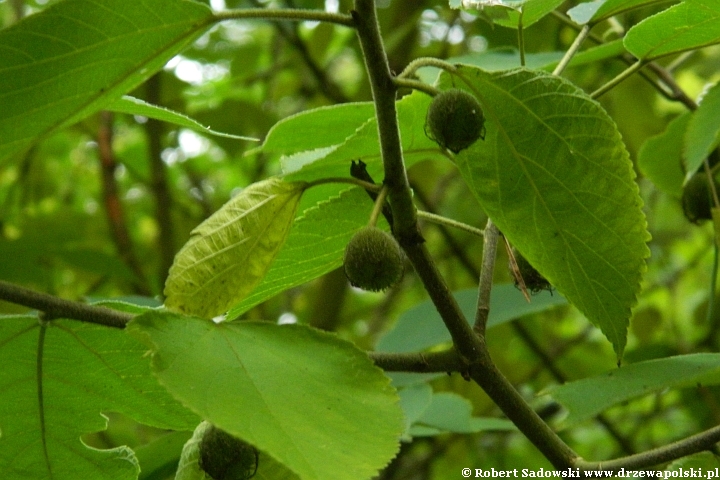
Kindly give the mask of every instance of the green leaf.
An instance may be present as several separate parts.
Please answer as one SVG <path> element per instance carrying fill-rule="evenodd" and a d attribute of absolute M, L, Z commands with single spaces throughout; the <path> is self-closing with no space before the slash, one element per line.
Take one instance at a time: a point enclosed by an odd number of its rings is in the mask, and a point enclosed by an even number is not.
<path fill-rule="evenodd" d="M 496 24 L 511 28 L 518 28 L 519 23 L 522 22 L 523 29 L 529 27 L 550 13 L 563 3 L 562 0 L 527 0 L 511 1 L 503 0 L 499 1 L 495 0 L 466 0 L 463 3 L 466 8 L 473 8 L 481 10 L 482 14 L 490 19 Z"/>
<path fill-rule="evenodd" d="M 716 83 L 705 93 L 697 109 L 692 115 L 687 126 L 684 151 L 685 169 L 689 176 L 696 172 L 703 162 L 720 143 L 720 117 L 718 113 L 720 109 L 720 83 Z"/>
<path fill-rule="evenodd" d="M 393 329 L 383 336 L 376 347 L 377 351 L 395 352 L 400 353 L 417 351 L 452 341 L 450 335 L 431 300 L 427 300 L 407 310 L 400 316 Z M 532 300 L 528 303 L 520 291 L 513 284 L 500 284 L 494 286 L 491 293 L 490 312 L 487 327 L 493 327 L 521 317 L 567 304 L 566 300 L 560 295 L 545 291 L 532 296 Z M 477 300 L 477 288 L 454 292 L 454 297 L 468 321 L 472 321 L 475 315 Z"/>
<path fill-rule="evenodd" d="M 271 128 L 261 146 L 247 152 L 246 155 L 262 152 L 271 155 L 288 155 L 299 152 L 310 151 L 343 143 L 350 136 L 354 134 L 357 129 L 374 116 L 374 107 L 371 101 L 361 103 L 351 103 L 322 107 L 293 115 L 282 120 Z M 317 134 L 322 131 L 322 135 Z"/>
<path fill-rule="evenodd" d="M 608 18 L 633 9 L 655 4 L 666 3 L 666 0 L 597 0 L 589 2 L 582 3 L 568 10 L 567 13 L 574 22 L 578 24 L 596 23 Z"/>
<path fill-rule="evenodd" d="M 81 435 L 106 429 L 106 420 L 100 412 L 109 411 L 123 413 L 142 423 L 168 429 L 192 429 L 199 419 L 174 400 L 152 375 L 147 361 L 143 358 L 146 348 L 123 331 L 74 321 L 54 320 L 48 323 L 44 335 L 44 349 L 37 355 L 42 330 L 36 316 L 0 317 L 0 363 L 3 367 L 0 383 L 0 466 L 3 478 L 38 480 L 42 479 L 81 478 L 116 480 L 137 478 L 138 466 L 132 451 L 125 446 L 103 451 L 87 447 L 80 440 Z"/>
<path fill-rule="evenodd" d="M 165 306 L 169 309 L 206 318 L 211 318 L 224 313 L 234 304 L 246 296 L 262 280 L 286 239 L 291 227 L 300 198 L 307 184 L 302 182 L 286 182 L 278 178 L 270 178 L 247 187 L 191 232 L 191 237 L 176 256 L 165 285 Z"/>
<path fill-rule="evenodd" d="M 200 3 L 182 0 L 145 0 L 129 2 L 125 0 L 67 0 L 55 4 L 0 32 L 0 126 L 0 160 L 28 147 L 38 138 L 64 126 L 70 125 L 103 108 L 112 100 L 131 90 L 152 75 L 185 46 L 199 36 L 212 19 L 210 10 Z"/>
<path fill-rule="evenodd" d="M 187 431 L 179 431 L 165 434 L 158 438 L 135 448 L 135 454 L 140 465 L 141 473 L 137 480 L 164 480 L 171 477 L 177 470 L 178 462 L 183 446 L 191 437 L 192 433 Z"/>
<path fill-rule="evenodd" d="M 630 53 L 643 60 L 650 60 L 667 55 L 709 46 L 720 42 L 720 0 L 686 0 L 656 15 L 647 18 L 630 29 L 624 38 L 624 45 Z"/>
<path fill-rule="evenodd" d="M 457 155 L 456 162 L 466 182 L 485 211 L 514 246 L 537 269 L 612 342 L 619 359 L 624 351 L 631 308 L 635 303 L 649 250 L 645 244 L 649 237 L 632 166 L 615 124 L 601 106 L 576 87 L 565 80 L 547 73 L 522 69 L 490 73 L 475 68 L 460 66 L 453 82 L 477 95 L 486 116 L 486 137 Z M 444 74 L 443 86 L 450 86 L 453 80 Z"/>
<path fill-rule="evenodd" d="M 345 247 L 354 233 L 367 224 L 373 205 L 372 201 L 363 189 L 336 185 L 314 187 L 305 194 L 309 204 L 296 218 L 286 242 L 266 275 L 248 296 L 232 307 L 228 313 L 228 318 L 234 318 L 263 301 L 287 289 L 308 282 L 341 266 Z M 336 192 L 337 195 L 312 203 L 313 194 L 318 194 L 315 199 Z"/>
<path fill-rule="evenodd" d="M 448 432 L 461 433 L 473 433 L 490 430 L 497 431 L 512 431 L 517 429 L 510 420 L 494 418 L 476 417 L 472 416 L 472 405 L 466 398 L 451 392 L 433 393 L 431 402 L 410 430 L 411 436 L 429 436 Z"/>
<path fill-rule="evenodd" d="M 426 383 L 422 383 L 398 390 L 398 394 L 400 398 L 400 402 L 405 418 L 405 431 L 403 435 L 403 440 L 408 440 L 412 439 L 409 433 L 412 426 L 422 415 L 431 404 L 433 397 L 433 389 Z"/>
<path fill-rule="evenodd" d="M 362 351 L 333 335 L 298 325 L 277 325 L 266 322 L 229 322 L 219 324 L 168 313 L 152 312 L 136 317 L 128 327 L 129 331 L 148 342 L 153 350 L 152 365 L 159 380 L 174 395 L 206 420 L 269 454 L 304 479 L 359 479 L 371 477 L 395 455 L 402 430 L 402 415 L 397 395 L 387 379 Z"/>
<path fill-rule="evenodd" d="M 133 115 L 138 115 L 152 118 L 205 133 L 211 135 L 239 140 L 254 141 L 259 141 L 259 139 L 249 137 L 234 135 L 213 130 L 184 115 L 166 108 L 150 104 L 140 99 L 125 95 L 109 104 L 106 109 L 111 111 Z"/>
<path fill-rule="evenodd" d="M 717 385 L 720 381 L 720 354 L 710 353 L 703 353 L 677 356 L 641 362 L 624 366 L 605 374 L 551 387 L 542 392 L 551 396 L 569 410 L 569 414 L 563 423 L 569 425 L 591 418 L 610 407 L 634 398 L 667 388 L 692 387 L 698 384 L 706 385 Z"/>
<path fill-rule="evenodd" d="M 638 167 L 660 190 L 676 198 L 681 198 L 684 179 L 683 160 L 683 151 L 685 134 L 689 122 L 692 116 L 690 112 L 685 112 L 670 122 L 664 132 L 650 138 L 643 144 L 638 153 Z"/>

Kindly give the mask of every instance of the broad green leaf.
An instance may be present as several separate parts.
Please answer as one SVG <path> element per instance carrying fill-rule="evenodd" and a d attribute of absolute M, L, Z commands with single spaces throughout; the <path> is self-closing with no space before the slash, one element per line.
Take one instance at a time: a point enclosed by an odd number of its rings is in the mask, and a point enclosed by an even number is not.
<path fill-rule="evenodd" d="M 472 416 L 472 405 L 466 398 L 451 392 L 441 392 L 432 394 L 432 399 L 429 405 L 410 429 L 410 435 L 415 436 L 430 436 L 448 432 L 461 433 L 473 433 L 490 430 L 497 431 L 511 431 L 516 429 L 513 423 L 507 419 L 476 417 Z"/>
<path fill-rule="evenodd" d="M 676 198 L 680 198 L 682 194 L 682 188 L 684 180 L 683 157 L 684 139 L 688 124 L 691 118 L 691 112 L 686 112 L 669 122 L 665 131 L 649 139 L 643 144 L 638 153 L 638 167 L 660 190 Z"/>
<path fill-rule="evenodd" d="M 421 383 L 397 390 L 400 398 L 400 404 L 403 410 L 405 421 L 405 430 L 403 436 L 403 440 L 407 440 L 411 439 L 409 433 L 412 426 L 422 415 L 431 404 L 433 396 L 433 389 L 426 383 Z"/>
<path fill-rule="evenodd" d="M 184 444 L 188 441 L 193 432 L 183 431 L 177 431 L 165 434 L 147 443 L 134 448 L 135 455 L 140 465 L 141 473 L 137 480 L 158 480 L 170 478 L 177 470 L 180 456 Z"/>
<path fill-rule="evenodd" d="M 703 97 L 697 109 L 692 115 L 687 126 L 684 151 L 685 169 L 689 176 L 696 172 L 703 162 L 720 143 L 720 117 L 718 113 L 720 109 L 720 83 L 716 83 L 713 87 L 709 89 Z"/>
<path fill-rule="evenodd" d="M 207 429 L 212 425 L 209 422 L 203 421 L 198 426 L 193 433 L 192 437 L 186 442 L 182 449 L 182 454 L 175 478 L 175 480 L 213 480 L 211 476 L 205 473 L 199 465 L 200 457 L 200 446 L 202 438 Z M 255 474 L 252 478 L 258 480 L 295 480 L 301 478 L 287 469 L 265 453 L 259 451 L 257 463 L 257 470 Z"/>
<path fill-rule="evenodd" d="M 697 453 L 674 461 L 668 465 L 666 471 L 673 472 L 678 472 L 677 477 L 683 476 L 683 473 L 687 474 L 688 473 L 692 474 L 693 470 L 696 472 L 706 472 L 714 471 L 720 467 L 720 460 L 716 454 L 707 450 L 706 452 Z"/>
<path fill-rule="evenodd" d="M 706 386 L 720 384 L 720 354 L 710 353 L 699 353 L 658 359 L 627 365 L 605 374 L 551 387 L 542 392 L 551 396 L 570 411 L 564 422 L 566 426 L 591 418 L 610 407 L 631 399 L 667 388 L 692 387 L 701 384 Z"/>
<path fill-rule="evenodd" d="M 151 312 L 137 317 L 128 326 L 129 331 L 148 342 L 153 351 L 152 364 L 157 377 L 169 391 L 203 418 L 270 455 L 304 479 L 356 480 L 371 477 L 395 455 L 403 425 L 397 395 L 387 379 L 362 351 L 333 335 L 298 325 L 277 325 L 266 322 L 228 322 L 219 324 L 169 313 Z"/>
<path fill-rule="evenodd" d="M 266 154 L 275 155 L 279 154 L 286 155 L 306 151 L 310 151 L 342 143 L 374 115 L 374 107 L 371 101 L 361 103 L 351 103 L 322 107 L 293 115 L 282 120 L 271 128 L 261 146 L 247 152 L 246 155 L 262 152 Z M 317 134 L 322 131 L 322 135 Z"/>
<path fill-rule="evenodd" d="M 510 28 L 518 28 L 521 21 L 523 28 L 527 28 L 549 14 L 563 3 L 562 0 L 525 0 L 513 1 L 503 0 L 499 1 L 495 0 L 463 0 L 462 4 L 466 8 L 471 8 L 480 10 L 482 14 L 490 19 L 495 23 Z"/>
<path fill-rule="evenodd" d="M 582 3 L 568 10 L 567 13 L 574 22 L 578 24 L 596 23 L 608 18 L 630 10 L 650 5 L 662 3 L 666 3 L 666 0 L 596 0 L 590 2 Z"/>
<path fill-rule="evenodd" d="M 262 280 L 286 239 L 295 216 L 295 212 L 303 192 L 307 184 L 302 182 L 286 182 L 277 178 L 270 178 L 247 187 L 191 232 L 191 237 L 176 256 L 165 285 L 166 308 L 210 319 L 224 313 L 235 303 L 245 297 Z"/>
<path fill-rule="evenodd" d="M 341 266 L 345 247 L 354 233 L 367 224 L 373 205 L 372 201 L 363 189 L 336 185 L 323 188 L 325 192 L 336 190 L 338 194 L 322 200 L 301 211 L 295 221 L 285 244 L 273 263 L 267 274 L 248 296 L 232 307 L 228 314 L 228 318 L 234 318 L 263 301 L 285 290 L 312 280 Z M 319 187 L 313 187 L 304 196 L 310 200 L 311 195 L 321 192 Z"/>
<path fill-rule="evenodd" d="M 140 99 L 125 95 L 109 104 L 106 109 L 111 111 L 133 115 L 138 115 L 152 118 L 184 127 L 211 135 L 240 140 L 253 141 L 259 141 L 259 139 L 229 134 L 213 130 L 184 115 L 166 108 L 150 104 Z"/>
<path fill-rule="evenodd" d="M 399 353 L 417 351 L 451 341 L 451 338 L 432 302 L 428 300 L 405 311 L 400 317 L 392 330 L 382 337 L 375 350 Z M 544 291 L 532 296 L 529 304 L 521 293 L 513 284 L 500 284 L 494 286 L 491 293 L 490 312 L 487 326 L 492 327 L 521 317 L 567 304 L 566 300 L 559 294 Z M 469 289 L 454 293 L 455 298 L 469 323 L 474 320 L 477 298 L 477 289 Z"/>
<path fill-rule="evenodd" d="M 125 446 L 103 451 L 87 447 L 80 440 L 81 435 L 106 429 L 106 420 L 100 412 L 110 411 L 122 413 L 142 423 L 162 428 L 192 430 L 199 420 L 196 416 L 179 404 L 157 382 L 143 356 L 147 349 L 121 330 L 64 320 L 55 320 L 47 324 L 41 358 L 42 378 L 38 379 L 38 346 L 42 334 L 37 316 L 0 317 L 0 363 L 3 367 L 0 383 L 0 470 L 3 478 L 35 480 L 50 479 L 83 478 L 115 480 L 137 478 L 138 466 L 132 451 Z"/>
<path fill-rule="evenodd" d="M 453 84 L 472 91 L 481 103 L 486 119 L 487 137 L 456 155 L 456 162 L 466 182 L 485 211 L 514 246 L 536 268 L 610 340 L 619 358 L 624 351 L 631 308 L 634 304 L 649 251 L 645 243 L 649 237 L 631 162 L 615 124 L 599 104 L 566 80 L 546 73 L 522 69 L 490 73 L 475 68 L 460 66 Z M 447 88 L 454 80 L 444 75 L 443 85 Z"/>
<path fill-rule="evenodd" d="M 212 19 L 211 11 L 200 3 L 184 0 L 142 0 L 130 2 L 123 0 L 67 0 L 55 4 L 0 32 L 0 160 L 30 146 L 37 138 L 75 122 L 103 108 L 114 99 L 131 90 L 153 74 L 190 42 L 199 36 Z"/>
<path fill-rule="evenodd" d="M 359 128 L 341 144 L 329 149 L 320 158 L 313 158 L 311 162 L 295 162 L 293 158 L 285 158 L 283 162 L 283 170 L 288 180 L 297 180 L 310 181 L 326 177 L 348 177 L 352 160 L 361 160 L 368 165 L 368 170 L 376 182 L 381 182 L 383 169 L 380 154 L 377 122 L 374 117 Z M 431 99 L 428 95 L 416 91 L 397 102 L 397 114 L 405 163 L 408 168 L 420 161 L 430 159 L 445 159 L 436 144 L 425 135 L 424 126 L 427 109 Z"/>
<path fill-rule="evenodd" d="M 656 15 L 647 18 L 630 29 L 624 38 L 624 45 L 630 53 L 643 60 L 650 60 L 667 55 L 709 46 L 720 42 L 720 0 L 686 0 Z"/>

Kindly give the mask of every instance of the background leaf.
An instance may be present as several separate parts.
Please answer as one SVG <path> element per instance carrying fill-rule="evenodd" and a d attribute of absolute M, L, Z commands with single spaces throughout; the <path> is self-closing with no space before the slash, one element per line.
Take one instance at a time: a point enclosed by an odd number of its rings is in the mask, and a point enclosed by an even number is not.
<path fill-rule="evenodd" d="M 563 423 L 568 426 L 590 418 L 610 407 L 636 397 L 667 388 L 691 387 L 700 384 L 707 386 L 720 384 L 720 354 L 708 353 L 699 353 L 658 359 L 627 365 L 605 374 L 550 387 L 543 392 L 551 396 L 569 410 L 569 414 Z"/>
<path fill-rule="evenodd" d="M 0 318 L 0 363 L 13 368 L 4 368 L 0 381 L 0 468 L 5 478 L 36 480 L 56 478 L 88 478 L 113 480 L 137 478 L 138 468 L 133 452 L 127 447 L 104 450 L 89 448 L 80 441 L 81 435 L 106 429 L 107 419 L 100 414 L 104 411 L 119 412 L 147 425 L 178 430 L 193 429 L 199 419 L 174 400 L 155 380 L 143 355 L 147 349 L 123 331 L 74 321 L 54 320 L 47 325 L 42 358 L 42 407 L 38 399 L 37 357 L 40 328 L 36 315 Z M 44 431 L 40 426 L 44 418 Z"/>
<path fill-rule="evenodd" d="M 643 145 L 638 153 L 638 167 L 660 190 L 676 198 L 681 198 L 685 174 L 683 168 L 683 151 L 685 143 L 685 135 L 691 116 L 691 112 L 686 112 L 670 122 L 665 131 L 647 140 Z"/>
<path fill-rule="evenodd" d="M 277 178 L 270 178 L 247 187 L 191 232 L 191 237 L 176 256 L 166 282 L 165 291 L 167 308 L 200 316 L 204 318 L 211 318 L 226 312 L 234 303 L 243 298 L 262 280 L 289 233 L 299 200 L 307 184 L 296 182 L 285 182 Z"/>
<path fill-rule="evenodd" d="M 608 18 L 630 10 L 654 4 L 665 3 L 664 0 L 596 0 L 594 1 L 582 3 L 568 10 L 567 15 L 575 22 L 579 24 L 596 23 Z"/>
<path fill-rule="evenodd" d="M 376 346 L 375 350 L 400 353 L 417 351 L 452 341 L 450 335 L 431 301 L 427 300 L 409 309 L 400 316 L 393 329 L 383 336 Z M 524 316 L 568 304 L 560 294 L 544 291 L 532 296 L 532 301 L 528 303 L 520 291 L 513 284 L 495 284 L 491 293 L 490 311 L 487 327 L 492 327 Z M 468 321 L 474 319 L 477 301 L 477 289 L 468 289 L 453 293 L 455 298 Z"/>
<path fill-rule="evenodd" d="M 716 83 L 705 93 L 696 111 L 692 113 L 685 134 L 685 146 L 684 150 L 685 170 L 688 174 L 688 178 L 701 166 L 703 162 L 720 143 L 720 117 L 718 113 L 720 109 L 720 83 Z"/>
<path fill-rule="evenodd" d="M 214 323 L 167 313 L 151 312 L 135 318 L 128 327 L 131 332 L 150 343 L 154 351 L 153 368 L 161 382 L 178 398 L 208 421 L 266 452 L 305 479 L 345 479 L 354 480 L 371 477 L 395 455 L 402 430 L 402 416 L 397 397 L 387 378 L 360 350 L 335 336 L 302 326 L 249 322 Z"/>
<path fill-rule="evenodd" d="M 178 113 L 166 108 L 150 104 L 140 99 L 126 95 L 110 103 L 106 108 L 111 111 L 133 115 L 138 115 L 156 119 L 205 133 L 211 135 L 233 139 L 252 141 L 259 141 L 259 139 L 219 132 L 202 125 L 188 116 Z"/>
<path fill-rule="evenodd" d="M 656 15 L 647 18 L 630 29 L 624 37 L 624 43 L 628 51 L 637 57 L 644 60 L 650 60 L 667 55 L 704 47 L 720 42 L 720 0 L 686 0 Z"/>
<path fill-rule="evenodd" d="M 538 0 L 504 1 L 500 2 L 479 0 L 481 1 L 469 0 L 466 4 L 481 11 L 482 15 L 491 19 L 493 23 L 511 28 L 517 28 L 522 18 L 522 27 L 526 28 L 532 25 L 547 15 L 563 3 L 562 0 Z M 522 17 L 520 13 L 522 10 Z"/>
<path fill-rule="evenodd" d="M 71 124 L 103 108 L 109 102 L 137 86 L 153 74 L 178 52 L 201 33 L 212 17 L 209 9 L 200 3 L 184 0 L 139 0 L 130 4 L 124 0 L 67 0 L 55 4 L 0 32 L 0 103 L 4 106 L 0 111 L 0 160 L 26 148 L 38 138 L 54 130 Z"/>
<path fill-rule="evenodd" d="M 610 340 L 618 356 L 622 355 L 625 346 L 630 309 L 634 305 L 649 252 L 645 243 L 649 238 L 631 163 L 614 123 L 601 106 L 567 81 L 543 72 L 520 70 L 490 73 L 462 65 L 457 74 L 463 86 L 477 96 L 485 112 L 487 133 L 484 141 L 479 141 L 457 155 L 456 162 L 466 182 L 486 212 L 515 247 L 536 268 Z M 443 86 L 450 86 L 451 79 L 444 75 Z"/>

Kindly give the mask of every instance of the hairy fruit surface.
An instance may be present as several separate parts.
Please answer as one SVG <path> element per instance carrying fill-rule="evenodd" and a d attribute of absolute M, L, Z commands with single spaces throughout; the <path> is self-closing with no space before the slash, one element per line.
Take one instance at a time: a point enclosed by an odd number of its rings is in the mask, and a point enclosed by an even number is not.
<path fill-rule="evenodd" d="M 243 441 L 212 425 L 205 433 L 200 444 L 200 466 L 213 480 L 248 480 L 254 476 L 258 467 L 258 452 L 254 447 Z"/>
<path fill-rule="evenodd" d="M 403 273 L 403 254 L 396 240 L 389 234 L 375 227 L 365 227 L 357 232 L 352 238 L 346 247 L 344 257 L 344 267 L 346 276 L 353 286 L 370 291 L 379 291 L 387 289 L 399 281 Z"/>
<path fill-rule="evenodd" d="M 427 136 L 444 148 L 456 153 L 467 148 L 480 138 L 484 139 L 485 131 L 484 125 L 485 119 L 481 106 L 475 97 L 466 91 L 458 89 L 449 89 L 436 95 L 429 106 L 426 118 L 425 131 Z"/>
<path fill-rule="evenodd" d="M 712 196 L 707 175 L 702 172 L 698 172 L 687 183 L 683 189 L 682 200 L 683 211 L 687 219 L 693 223 L 698 224 L 704 221 L 712 218 L 712 214 L 711 209 L 713 205 Z M 720 185 L 715 181 L 716 189 L 720 189 Z"/>

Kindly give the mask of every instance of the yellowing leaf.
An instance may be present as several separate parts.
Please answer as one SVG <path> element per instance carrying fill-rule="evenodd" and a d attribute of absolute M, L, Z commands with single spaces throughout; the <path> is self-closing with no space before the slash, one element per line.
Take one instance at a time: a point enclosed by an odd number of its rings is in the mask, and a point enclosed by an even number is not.
<path fill-rule="evenodd" d="M 168 309 L 208 318 L 222 314 L 231 306 L 246 296 L 263 278 L 286 239 L 293 221 L 299 200 L 307 184 L 303 182 L 286 182 L 278 178 L 271 178 L 249 186 L 191 232 L 191 237 L 176 256 L 165 285 L 166 305 Z"/>

